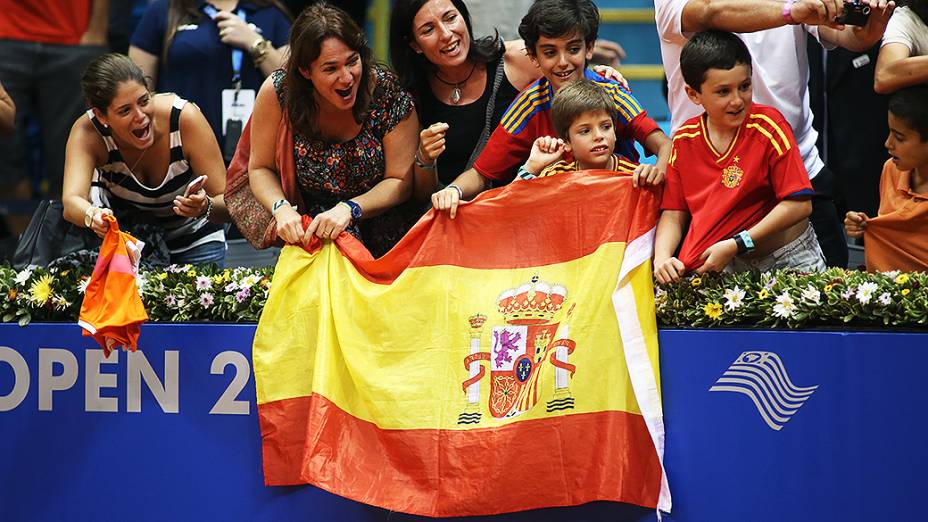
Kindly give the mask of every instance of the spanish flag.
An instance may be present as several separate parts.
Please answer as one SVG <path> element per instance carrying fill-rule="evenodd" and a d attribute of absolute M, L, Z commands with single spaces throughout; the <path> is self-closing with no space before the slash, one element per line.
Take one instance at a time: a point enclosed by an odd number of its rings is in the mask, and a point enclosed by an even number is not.
<path fill-rule="evenodd" d="M 630 177 L 607 171 L 584 171 L 514 183 L 488 192 L 460 208 L 454 221 L 445 213 L 429 212 L 388 254 L 376 260 L 350 235 L 304 249 L 290 245 L 282 250 L 254 342 L 253 355 L 266 485 L 311 484 L 350 499 L 396 511 L 436 517 L 492 514 L 602 500 L 620 501 L 670 511 L 670 496 L 662 464 L 664 434 L 659 392 L 658 353 L 650 260 L 660 195 L 649 189 L 632 189 Z"/>

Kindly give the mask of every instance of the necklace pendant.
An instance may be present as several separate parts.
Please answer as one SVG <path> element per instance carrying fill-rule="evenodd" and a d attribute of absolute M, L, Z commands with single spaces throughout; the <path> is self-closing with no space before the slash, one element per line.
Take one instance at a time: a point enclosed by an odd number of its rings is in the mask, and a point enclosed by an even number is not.
<path fill-rule="evenodd" d="M 452 90 L 450 97 L 451 103 L 455 105 L 459 104 L 462 96 L 460 88 L 456 85 Z"/>

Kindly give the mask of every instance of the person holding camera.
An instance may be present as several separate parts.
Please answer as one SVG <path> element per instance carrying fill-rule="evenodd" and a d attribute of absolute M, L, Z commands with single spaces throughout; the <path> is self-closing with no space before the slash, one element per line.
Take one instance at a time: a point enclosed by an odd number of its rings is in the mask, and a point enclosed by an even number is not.
<path fill-rule="evenodd" d="M 928 83 L 928 0 L 909 0 L 906 4 L 895 11 L 886 29 L 877 60 L 874 81 L 874 89 L 877 93 L 889 94 L 906 87 Z"/>
<path fill-rule="evenodd" d="M 857 52 L 869 49 L 881 39 L 896 2 L 884 0 L 858 0 L 843 2 L 839 0 L 661 0 L 655 0 L 655 15 L 664 66 L 669 85 L 668 100 L 672 116 L 672 129 L 700 113 L 701 109 L 687 98 L 679 65 L 680 51 L 690 36 L 699 31 L 715 29 L 739 33 L 754 58 L 753 83 L 755 101 L 779 109 L 793 129 L 800 153 L 816 193 L 811 220 L 829 266 L 847 266 L 848 256 L 845 236 L 834 202 L 834 174 L 827 169 L 816 148 L 817 132 L 813 129 L 808 87 L 809 71 L 806 34 L 811 34 L 827 48 L 843 47 Z"/>

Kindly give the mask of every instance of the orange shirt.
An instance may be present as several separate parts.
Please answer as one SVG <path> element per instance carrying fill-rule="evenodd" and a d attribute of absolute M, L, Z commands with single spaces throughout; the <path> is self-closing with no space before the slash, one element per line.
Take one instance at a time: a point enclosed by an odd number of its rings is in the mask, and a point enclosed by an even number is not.
<path fill-rule="evenodd" d="M 116 218 L 107 215 L 110 226 L 101 246 L 99 255 L 90 280 L 86 288 L 78 323 L 83 329 L 83 336 L 92 336 L 101 346 L 106 358 L 115 347 L 136 351 L 140 332 L 140 326 L 148 317 L 137 288 L 136 277 L 138 270 L 137 259 L 130 255 L 130 249 L 141 248 L 141 243 L 132 236 L 119 230 Z"/>
<path fill-rule="evenodd" d="M 877 217 L 868 220 L 864 235 L 866 264 L 869 271 L 888 271 L 892 270 L 915 271 L 928 271 L 928 193 L 914 193 L 911 188 L 911 171 L 900 171 L 891 160 L 887 160 L 883 168 L 880 186 L 880 205 Z"/>

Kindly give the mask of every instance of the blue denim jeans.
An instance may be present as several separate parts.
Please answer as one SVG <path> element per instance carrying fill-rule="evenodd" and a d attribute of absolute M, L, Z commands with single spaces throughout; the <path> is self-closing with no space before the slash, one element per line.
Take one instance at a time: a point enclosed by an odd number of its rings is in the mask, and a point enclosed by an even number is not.
<path fill-rule="evenodd" d="M 215 241 L 211 241 L 176 254 L 171 254 L 171 262 L 179 265 L 186 264 L 199 265 L 203 264 L 216 263 L 220 269 L 224 267 L 226 252 L 226 246 L 225 242 Z"/>

